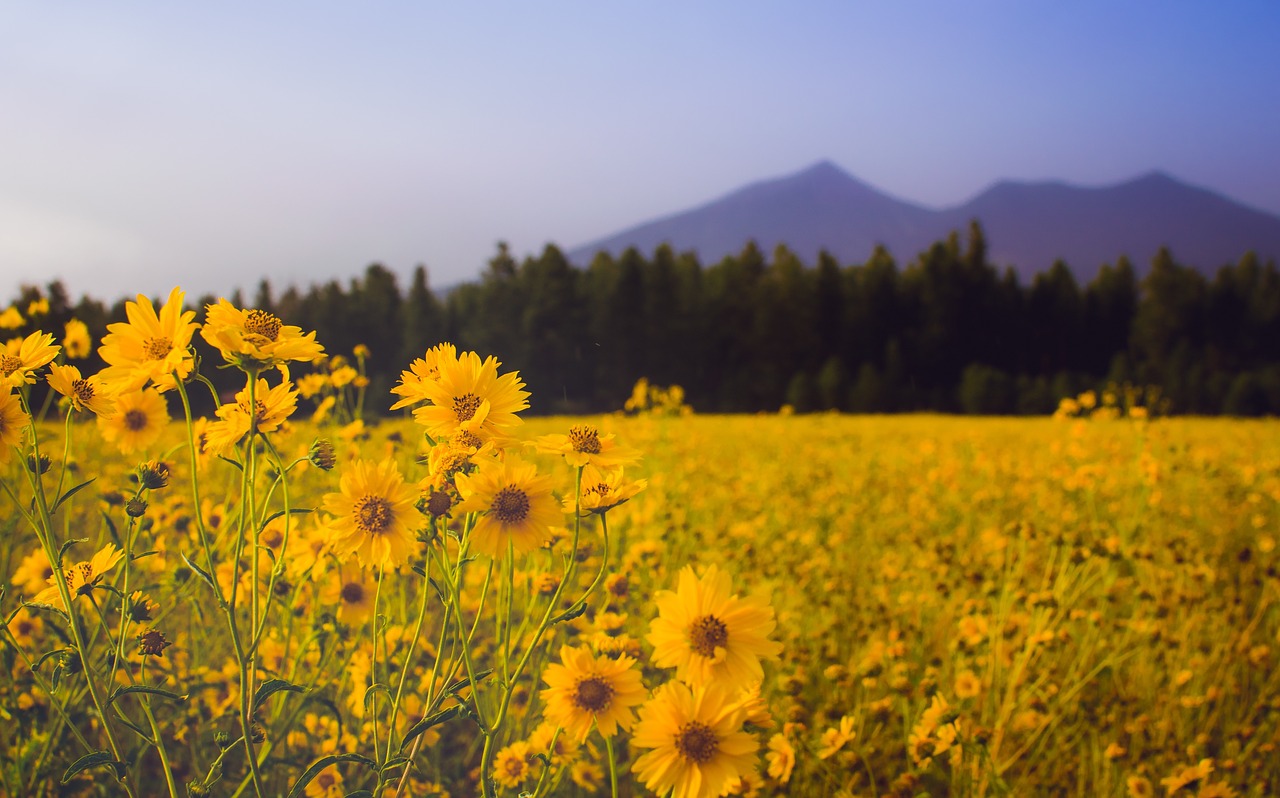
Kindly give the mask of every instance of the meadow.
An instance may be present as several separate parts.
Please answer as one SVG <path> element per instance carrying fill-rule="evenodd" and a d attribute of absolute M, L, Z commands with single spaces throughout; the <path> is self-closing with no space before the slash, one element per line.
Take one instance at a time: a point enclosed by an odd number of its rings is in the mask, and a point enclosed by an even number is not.
<path fill-rule="evenodd" d="M 405 372 L 394 396 L 363 396 L 359 355 L 321 360 L 302 332 L 275 324 L 272 346 L 243 334 L 263 320 L 208 313 L 202 331 L 247 378 L 244 391 L 210 419 L 183 419 L 186 390 L 202 390 L 188 358 L 111 358 L 131 333 L 120 327 L 96 394 L 67 376 L 67 399 L 32 426 L 21 378 L 0 410 L 4 643 L 0 650 L 0 790 L 9 795 L 842 795 L 1260 796 L 1280 790 L 1280 621 L 1275 533 L 1280 519 L 1280 430 L 1274 422 L 1150 417 L 1072 409 L 1078 417 L 1024 419 L 816 414 L 705 416 L 681 410 L 678 394 L 638 391 L 627 412 L 588 418 L 519 418 L 519 381 L 492 361 L 437 346 Z M 38 353 L 36 344 L 10 349 L 14 375 L 48 378 Z M 162 310 L 155 320 L 177 340 L 191 321 Z M 395 403 L 407 415 L 379 421 L 357 409 Z"/>

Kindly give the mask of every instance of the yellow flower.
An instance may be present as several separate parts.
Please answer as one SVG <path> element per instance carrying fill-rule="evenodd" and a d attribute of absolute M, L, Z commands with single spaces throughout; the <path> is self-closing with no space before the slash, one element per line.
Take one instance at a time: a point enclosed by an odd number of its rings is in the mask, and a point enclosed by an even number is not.
<path fill-rule="evenodd" d="M 64 578 L 70 594 L 73 598 L 78 595 L 88 595 L 101 582 L 107 571 L 111 570 L 123 556 L 123 552 L 110 543 L 94 554 L 90 561 L 81 561 L 63 570 Z M 63 606 L 55 575 L 48 579 L 49 586 L 34 597 L 32 603 L 53 606 Z"/>
<path fill-rule="evenodd" d="M 588 464 L 582 472 L 581 497 L 577 505 L 579 512 L 583 515 L 603 513 L 629 500 L 647 487 L 647 481 L 643 479 L 631 481 L 624 477 L 622 468 L 616 468 L 605 471 Z M 575 509 L 575 502 L 570 496 L 564 499 L 564 510 L 571 515 Z"/>
<path fill-rule="evenodd" d="M 12 634 L 18 645 L 27 648 L 33 647 L 37 637 L 43 632 L 43 621 L 39 616 L 30 612 L 26 607 L 22 607 L 7 624 L 8 630 Z"/>
<path fill-rule="evenodd" d="M 744 710 L 720 684 L 712 684 L 692 689 L 681 682 L 669 682 L 660 688 L 652 699 L 642 706 L 632 734 L 631 744 L 634 748 L 652 749 L 634 761 L 632 769 L 649 790 L 662 795 L 670 794 L 676 798 L 711 798 L 725 794 L 732 783 L 743 774 L 753 771 L 758 744 L 754 737 L 742 731 Z"/>
<path fill-rule="evenodd" d="M 319 772 L 313 780 L 307 784 L 304 794 L 307 798 L 342 798 L 347 792 L 344 788 L 344 780 L 336 765 L 330 765 Z"/>
<path fill-rule="evenodd" d="M 399 384 L 391 389 L 391 393 L 403 397 L 389 408 L 394 410 L 431 400 L 423 388 L 424 384 L 437 382 L 440 375 L 439 366 L 441 362 L 457 362 L 456 349 L 453 344 L 442 343 L 426 351 L 424 358 L 418 358 L 411 362 L 409 371 L 402 371 Z"/>
<path fill-rule="evenodd" d="M 473 551 L 493 557 L 505 556 L 510 541 L 515 553 L 521 554 L 537 549 L 547 537 L 551 526 L 564 522 L 559 506 L 552 494 L 552 481 L 550 477 L 537 475 L 536 466 L 512 456 L 503 461 L 488 459 L 482 461 L 476 474 L 456 474 L 455 483 L 463 500 L 457 509 L 460 513 L 477 512 L 483 513 L 475 524 L 471 538 Z"/>
<path fill-rule="evenodd" d="M 574 425 L 567 435 L 555 434 L 538 437 L 533 443 L 539 453 L 562 454 L 570 466 L 578 467 L 590 464 L 599 468 L 610 468 L 634 464 L 640 459 L 639 451 L 614 443 L 614 434 L 600 435 L 598 429 L 591 425 Z"/>
<path fill-rule="evenodd" d="M 15 447 L 19 446 L 23 433 L 30 421 L 28 414 L 22 409 L 20 398 L 12 389 L 0 387 L 0 422 L 0 463 L 5 463 L 11 457 Z"/>
<path fill-rule="evenodd" d="M 333 371 L 329 376 L 330 381 L 335 388 L 341 388 L 353 382 L 359 375 L 355 369 L 349 366 L 343 366 Z"/>
<path fill-rule="evenodd" d="M 461 437 L 473 445 L 504 435 L 523 422 L 514 414 L 528 407 L 528 393 L 522 390 L 524 384 L 515 372 L 497 376 L 499 362 L 491 356 L 482 361 L 475 352 L 466 352 L 455 360 L 442 357 L 438 363 L 439 377 L 436 381 L 422 383 L 421 388 L 429 403 L 414 410 L 415 420 L 426 427 L 433 437 Z"/>
<path fill-rule="evenodd" d="M 236 394 L 235 402 L 222 405 L 215 413 L 220 420 L 210 423 L 205 433 L 206 446 L 215 454 L 223 452 L 235 444 L 254 427 L 258 433 L 275 432 L 295 410 L 298 394 L 287 380 L 272 388 L 265 379 L 258 378 L 255 383 L 252 408 L 248 386 Z"/>
<path fill-rule="evenodd" d="M 795 749 L 785 735 L 781 733 L 776 733 L 770 739 L 766 756 L 768 775 L 780 784 L 785 784 L 789 781 L 796 762 Z"/>
<path fill-rule="evenodd" d="M 376 583 L 369 577 L 367 572 L 356 569 L 339 569 L 330 572 L 321 595 L 325 608 L 334 612 L 338 621 L 354 628 L 361 628 L 372 614 L 376 587 Z"/>
<path fill-rule="evenodd" d="M 1207 758 L 1202 760 L 1196 765 L 1183 767 L 1171 776 L 1161 779 L 1160 783 L 1166 788 L 1167 794 L 1171 795 L 1186 787 L 1194 787 L 1207 779 L 1214 769 L 1213 760 Z"/>
<path fill-rule="evenodd" d="M 415 492 L 404 481 L 394 460 L 386 460 L 376 463 L 359 459 L 344 472 L 340 480 L 340 492 L 325 494 L 324 509 L 334 516 L 330 529 L 330 546 L 340 558 L 355 552 L 363 565 L 396 566 L 404 562 L 415 547 L 416 541 L 410 526 L 414 513 Z"/>
<path fill-rule="evenodd" d="M 55 364 L 51 365 L 47 381 L 54 390 L 68 398 L 73 409 L 79 412 L 88 411 L 100 417 L 109 417 L 115 413 L 115 400 L 107 392 L 98 375 L 95 374 L 83 379 L 78 367 Z"/>
<path fill-rule="evenodd" d="M 26 323 L 25 319 L 17 308 L 11 305 L 0 314 L 0 329 L 7 329 L 12 330 L 20 328 Z"/>
<path fill-rule="evenodd" d="M 764 599 L 731 594 L 732 584 L 729 575 L 712 564 L 699 579 L 690 565 L 681 570 L 677 591 L 659 591 L 654 598 L 660 615 L 651 622 L 648 640 L 654 647 L 654 663 L 660 667 L 676 667 L 678 678 L 696 685 L 719 682 L 742 688 L 762 679 L 764 673 L 759 658 L 776 659 L 783 646 L 767 638 L 777 625 L 773 609 Z"/>
<path fill-rule="evenodd" d="M 302 377 L 296 382 L 301 396 L 305 399 L 310 399 L 322 391 L 329 383 L 328 375 L 321 373 L 312 373 Z"/>
<path fill-rule="evenodd" d="M 53 335 L 36 331 L 24 338 L 16 338 L 9 341 L 0 352 L 0 388 L 9 387 L 18 387 L 35 382 L 34 371 L 53 360 L 61 348 L 53 343 Z"/>
<path fill-rule="evenodd" d="M 619 728 L 629 729 L 633 721 L 632 707 L 643 703 L 647 695 L 639 671 L 632 667 L 636 661 L 624 655 L 615 659 L 594 656 L 587 648 L 576 648 L 566 645 L 560 650 L 561 664 L 549 664 L 543 672 L 543 679 L 549 687 L 541 692 L 545 707 L 544 713 L 549 720 L 563 727 L 572 740 L 585 740 L 594 722 L 604 738 L 613 737 Z"/>
<path fill-rule="evenodd" d="M 157 314 L 151 299 L 139 294 L 136 302 L 126 302 L 127 322 L 109 324 L 98 353 L 109 366 L 100 372 L 101 380 L 120 392 L 140 389 L 150 381 L 162 392 L 176 386 L 175 378 L 184 379 L 192 370 L 194 362 L 190 348 L 191 338 L 199 325 L 194 323 L 195 311 L 183 311 L 184 292 L 176 286 Z"/>
<path fill-rule="evenodd" d="M 48 582 L 53 575 L 54 571 L 46 555 L 42 549 L 35 549 L 23 559 L 12 579 L 12 584 L 21 588 L 23 593 L 28 595 L 40 592 Z"/>
<path fill-rule="evenodd" d="M 313 362 L 323 355 L 323 347 L 315 341 L 315 332 L 303 334 L 299 327 L 283 324 L 279 318 L 268 312 L 254 309 L 239 310 L 224 298 L 206 308 L 206 322 L 200 333 L 209 344 L 218 349 L 226 361 L 257 369 L 290 361 Z"/>
<path fill-rule="evenodd" d="M 45 315 L 49 314 L 50 306 L 47 298 L 43 297 L 33 300 L 28 303 L 27 314 L 30 317 Z"/>
<path fill-rule="evenodd" d="M 816 755 L 821 759 L 826 759 L 837 753 L 850 741 L 857 735 L 854 729 L 855 718 L 843 715 L 838 728 L 828 728 L 821 736 L 819 749 Z"/>
<path fill-rule="evenodd" d="M 170 420 L 166 402 L 155 387 L 120 394 L 115 397 L 116 413 L 109 417 L 98 416 L 97 421 L 100 433 L 107 442 L 115 443 L 123 455 L 128 455 L 145 449 L 157 441 Z"/>
<path fill-rule="evenodd" d="M 88 327 L 84 322 L 74 318 L 66 323 L 62 345 L 66 356 L 71 359 L 80 359 L 88 357 L 92 349 L 92 342 Z"/>
<path fill-rule="evenodd" d="M 957 698 L 964 699 L 975 698 L 981 693 L 982 687 L 982 680 L 971 669 L 967 669 L 956 675 L 955 680 L 954 692 Z"/>
<path fill-rule="evenodd" d="M 1137 775 L 1132 775 L 1126 778 L 1126 782 L 1127 792 L 1130 798 L 1152 798 L 1154 795 L 1154 790 L 1149 780 L 1144 777 Z"/>
<path fill-rule="evenodd" d="M 501 786 L 509 788 L 515 788 L 521 785 L 530 774 L 529 757 L 533 754 L 528 743 L 524 741 L 518 741 L 502 749 L 495 755 L 493 763 L 493 778 Z"/>

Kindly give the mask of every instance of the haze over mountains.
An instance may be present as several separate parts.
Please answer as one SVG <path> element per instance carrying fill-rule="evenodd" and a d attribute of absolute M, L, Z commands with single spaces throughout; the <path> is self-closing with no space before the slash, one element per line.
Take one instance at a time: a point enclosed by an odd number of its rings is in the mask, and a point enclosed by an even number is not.
<path fill-rule="evenodd" d="M 1160 246 L 1168 246 L 1176 261 L 1210 274 L 1251 249 L 1264 260 L 1280 258 L 1280 217 L 1250 208 L 1214 192 L 1184 183 L 1159 171 L 1107 187 L 1079 187 L 1060 182 L 999 181 L 962 205 L 934 210 L 893 197 L 862 182 L 825 160 L 795 174 L 746 186 L 709 203 L 619 232 L 569 251 L 570 261 L 585 266 L 600 249 L 616 254 L 631 245 L 648 254 L 665 241 L 679 251 L 695 250 L 705 265 L 740 251 L 748 239 L 754 239 L 766 253 L 782 242 L 812 265 L 823 248 L 843 263 L 863 262 L 877 244 L 884 244 L 902 266 L 954 229 L 964 233 L 971 219 L 979 219 L 986 233 L 990 261 L 998 266 L 1014 266 L 1024 281 L 1062 258 L 1082 282 L 1091 279 L 1102 265 L 1126 254 L 1141 275 Z"/>

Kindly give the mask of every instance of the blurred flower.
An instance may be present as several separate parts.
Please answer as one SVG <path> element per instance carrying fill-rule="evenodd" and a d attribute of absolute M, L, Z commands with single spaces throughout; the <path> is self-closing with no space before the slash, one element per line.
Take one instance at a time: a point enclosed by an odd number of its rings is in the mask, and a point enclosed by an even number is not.
<path fill-rule="evenodd" d="M 116 444 L 122 454 L 131 454 L 147 448 L 157 441 L 169 423 L 170 418 L 165 400 L 155 388 L 146 388 L 116 395 L 116 413 L 109 417 L 98 416 L 97 423 L 102 437 L 108 442 Z"/>

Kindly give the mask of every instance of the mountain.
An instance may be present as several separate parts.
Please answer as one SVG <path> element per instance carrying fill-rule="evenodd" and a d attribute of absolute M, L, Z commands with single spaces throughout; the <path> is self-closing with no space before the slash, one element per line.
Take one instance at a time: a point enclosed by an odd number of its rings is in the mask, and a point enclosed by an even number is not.
<path fill-rule="evenodd" d="M 616 255 L 630 245 L 648 253 L 666 241 L 678 251 L 695 250 L 705 265 L 740 251 L 747 239 L 754 239 L 766 253 L 782 242 L 811 264 L 823 248 L 845 263 L 863 262 L 877 244 L 884 244 L 904 265 L 934 242 L 978 219 L 984 227 L 993 264 L 1014 266 L 1024 279 L 1049 267 L 1057 258 L 1066 261 L 1080 280 L 1090 280 L 1102 265 L 1126 254 L 1140 273 L 1161 245 L 1168 246 L 1177 260 L 1209 274 L 1251 249 L 1264 259 L 1280 259 L 1280 217 L 1252 209 L 1214 192 L 1187 184 L 1158 171 L 1109 187 L 1081 187 L 1059 182 L 999 182 L 959 206 L 935 210 L 895 198 L 854 178 L 827 160 L 792 175 L 754 183 L 699 207 L 645 223 L 569 251 L 570 261 L 585 265 L 601 249 Z"/>

